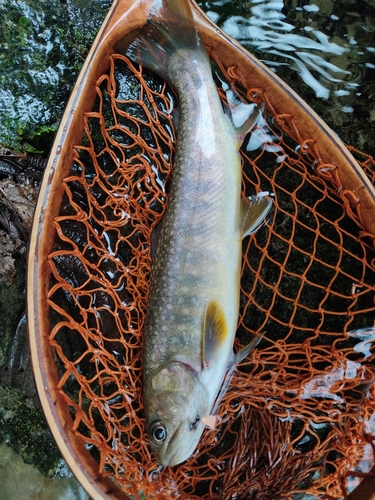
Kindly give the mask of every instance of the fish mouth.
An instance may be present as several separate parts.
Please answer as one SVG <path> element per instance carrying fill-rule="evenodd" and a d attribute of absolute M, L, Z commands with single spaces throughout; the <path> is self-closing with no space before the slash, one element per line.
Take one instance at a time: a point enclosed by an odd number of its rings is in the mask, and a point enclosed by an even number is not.
<path fill-rule="evenodd" d="M 166 446 L 164 457 L 160 457 L 161 459 L 160 463 L 164 466 L 173 466 L 185 461 L 190 457 L 197 445 L 204 428 L 203 424 L 193 431 L 190 430 L 190 425 L 187 419 L 186 421 L 181 422 Z M 187 446 L 183 445 L 187 442 Z"/>

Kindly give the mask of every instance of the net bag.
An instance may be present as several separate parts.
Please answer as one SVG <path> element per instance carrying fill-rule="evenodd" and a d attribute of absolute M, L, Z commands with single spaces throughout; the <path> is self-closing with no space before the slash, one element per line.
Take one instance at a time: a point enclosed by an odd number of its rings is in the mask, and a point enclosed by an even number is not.
<path fill-rule="evenodd" d="M 206 430 L 193 457 L 177 467 L 159 468 L 148 447 L 142 400 L 142 338 L 150 274 L 150 234 L 165 210 L 176 144 L 171 111 L 177 99 L 165 83 L 117 53 L 109 56 L 109 67 L 95 82 L 96 98 L 90 111 L 85 112 L 83 136 L 75 142 L 69 164 L 59 186 L 46 197 L 50 212 L 49 241 L 35 235 L 42 234 L 41 218 L 35 222 L 29 288 L 38 275 L 38 299 L 29 298 L 29 326 L 39 391 L 51 429 L 72 470 L 93 498 L 234 499 L 372 498 L 358 495 L 356 488 L 363 477 L 371 482 L 375 448 L 374 329 L 375 254 L 371 207 L 375 160 L 350 147 L 357 160 L 355 178 L 367 178 L 364 195 L 350 188 L 337 164 L 325 162 L 327 143 L 305 133 L 293 113 L 280 112 L 280 104 L 266 88 L 250 86 L 237 65 L 226 65 L 216 51 L 208 45 L 221 100 L 226 99 L 220 83 L 226 81 L 247 102 L 265 103 L 264 119 L 243 144 L 241 155 L 243 170 L 243 194 L 249 196 L 263 190 L 274 193 L 274 208 L 266 225 L 243 243 L 240 315 L 235 350 L 247 344 L 256 334 L 264 334 L 259 346 L 239 366 L 218 408 L 218 427 Z"/>

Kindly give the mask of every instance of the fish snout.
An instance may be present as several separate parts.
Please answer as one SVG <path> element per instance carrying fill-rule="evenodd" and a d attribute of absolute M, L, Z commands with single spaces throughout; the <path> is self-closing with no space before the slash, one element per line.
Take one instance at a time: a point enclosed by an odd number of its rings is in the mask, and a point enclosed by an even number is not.
<path fill-rule="evenodd" d="M 186 419 L 181 422 L 172 436 L 162 449 L 157 454 L 159 463 L 164 466 L 172 466 L 180 464 L 189 458 L 192 454 L 197 446 L 204 429 L 204 424 L 199 421 L 192 428 L 190 420 Z"/>

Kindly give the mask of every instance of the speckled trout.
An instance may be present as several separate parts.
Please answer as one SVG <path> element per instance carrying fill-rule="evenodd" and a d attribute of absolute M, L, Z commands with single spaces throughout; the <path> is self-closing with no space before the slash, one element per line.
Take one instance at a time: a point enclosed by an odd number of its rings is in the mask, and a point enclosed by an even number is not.
<path fill-rule="evenodd" d="M 210 414 L 233 356 L 233 344 L 238 323 L 242 245 L 242 238 L 257 229 L 273 204 L 268 197 L 241 198 L 241 165 L 238 151 L 244 129 L 235 129 L 229 117 L 224 111 L 213 79 L 208 55 L 198 35 L 188 0 L 164 0 L 155 3 L 145 29 L 132 44 L 128 52 L 131 57 L 169 81 L 177 93 L 179 102 L 179 123 L 177 129 L 177 149 L 167 207 L 152 255 L 151 279 L 144 335 L 144 401 L 150 445 L 161 465 L 175 465 L 187 459 L 195 450 L 205 426 L 205 417 Z M 245 124 L 248 130 L 260 114 L 256 108 Z"/>

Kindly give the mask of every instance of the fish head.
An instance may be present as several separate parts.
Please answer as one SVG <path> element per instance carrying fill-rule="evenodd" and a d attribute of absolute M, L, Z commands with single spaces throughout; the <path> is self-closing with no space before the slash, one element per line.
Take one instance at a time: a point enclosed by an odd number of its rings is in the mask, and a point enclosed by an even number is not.
<path fill-rule="evenodd" d="M 197 372 L 188 365 L 183 363 L 175 361 L 164 365 L 155 372 L 149 375 L 145 389 L 145 404 L 146 416 L 150 445 L 159 463 L 164 466 L 176 465 L 186 460 L 194 451 L 203 432 L 205 426 L 200 419 L 209 412 L 208 403 L 209 398 L 207 392 L 201 383 Z"/>

